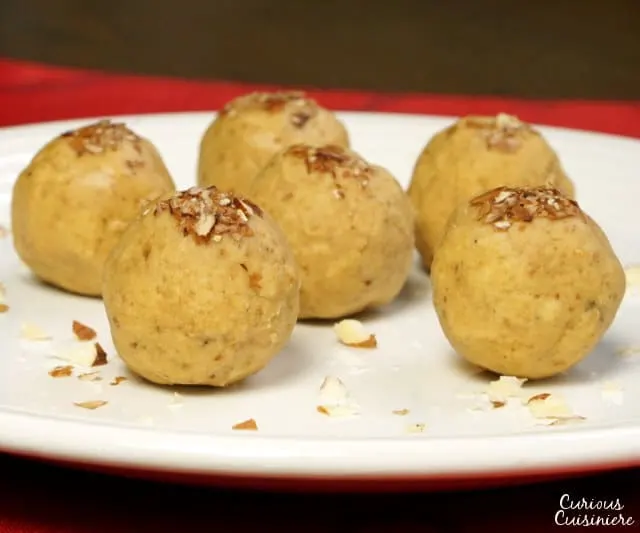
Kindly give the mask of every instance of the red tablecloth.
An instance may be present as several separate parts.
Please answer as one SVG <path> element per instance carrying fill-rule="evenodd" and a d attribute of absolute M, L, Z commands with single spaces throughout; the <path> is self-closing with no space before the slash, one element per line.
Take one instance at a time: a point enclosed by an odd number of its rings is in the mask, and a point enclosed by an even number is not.
<path fill-rule="evenodd" d="M 217 109 L 233 97 L 251 90 L 273 87 L 214 81 L 193 81 L 108 74 L 71 69 L 46 67 L 41 65 L 0 59 L 0 125 L 6 125 L 69 118 L 155 112 L 212 110 Z M 508 98 L 500 98 L 414 94 L 380 94 L 338 90 L 308 91 L 329 108 L 342 109 L 449 115 L 457 116 L 472 113 L 494 114 L 503 112 L 514 114 L 525 120 L 542 124 L 564 126 L 640 137 L 640 101 L 626 102 L 560 101 L 531 101 Z"/>
<path fill-rule="evenodd" d="M 575 498 L 621 499 L 626 516 L 635 518 L 635 525 L 624 530 L 638 530 L 640 523 L 640 470 L 528 488 L 454 495 L 338 497 L 266 495 L 176 487 L 70 472 L 0 455 L 0 533 L 151 533 L 202 533 L 216 530 L 246 532 L 272 529 L 286 533 L 353 532 L 381 533 L 446 532 L 472 533 L 511 531 L 535 533 L 556 529 L 553 522 L 563 492 Z M 117 75 L 58 68 L 0 59 L 0 126 L 87 116 L 216 109 L 235 96 L 260 87 L 224 82 L 201 82 Z M 330 108 L 451 115 L 508 112 L 532 122 L 594 130 L 640 137 L 640 102 L 527 101 L 512 99 L 410 94 L 376 94 L 335 90 L 309 92 Z"/>

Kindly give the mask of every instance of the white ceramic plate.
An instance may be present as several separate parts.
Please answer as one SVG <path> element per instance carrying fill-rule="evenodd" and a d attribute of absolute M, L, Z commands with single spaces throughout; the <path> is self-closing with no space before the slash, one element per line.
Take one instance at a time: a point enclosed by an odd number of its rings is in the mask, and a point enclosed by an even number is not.
<path fill-rule="evenodd" d="M 10 237 L 0 241 L 0 280 L 6 287 L 10 311 L 0 316 L 0 449 L 51 459 L 112 467 L 211 476 L 244 476 L 293 480 L 354 479 L 362 476 L 376 483 L 388 478 L 411 480 L 465 479 L 594 469 L 640 463 L 640 357 L 629 347 L 640 346 L 640 300 L 629 290 L 614 325 L 592 355 L 562 378 L 523 386 L 526 396 L 542 392 L 563 394 L 572 410 L 586 420 L 554 426 L 542 426 L 518 400 L 501 409 L 490 409 L 488 400 L 479 395 L 493 377 L 472 372 L 451 351 L 440 330 L 431 304 L 428 279 L 417 266 L 400 298 L 382 313 L 364 322 L 380 341 L 378 350 L 350 349 L 339 344 L 330 326 L 298 325 L 287 349 L 262 373 L 229 390 L 160 389 L 131 377 L 115 354 L 101 301 L 68 295 L 37 283 L 14 254 Z M 580 205 L 602 225 L 625 266 L 640 261 L 636 220 L 639 194 L 640 142 L 623 138 L 543 127 L 577 185 Z M 344 113 L 357 152 L 388 168 L 406 185 L 415 159 L 429 137 L 452 121 L 448 118 Z M 193 185 L 199 137 L 212 117 L 211 113 L 124 117 L 132 129 L 152 140 L 162 153 L 180 188 Z M 43 144 L 58 133 L 88 121 L 73 121 L 0 130 L 0 224 L 8 225 L 11 188 L 17 173 Z M 111 360 L 100 383 L 48 376 L 48 370 L 61 363 L 49 355 L 63 343 L 71 342 L 71 322 L 75 319 L 94 327 Z M 317 413 L 319 385 L 327 375 L 340 378 L 360 407 L 360 416 L 336 419 Z M 35 324 L 53 336 L 53 341 L 37 342 L 20 339 L 22 323 Z M 233 424 L 253 417 L 260 427 L 257 432 L 231 430 Z M 74 401 L 107 400 L 109 404 L 91 411 L 74 406 Z M 131 378 L 118 386 L 109 386 L 109 379 L 121 375 Z M 407 416 L 393 415 L 392 410 L 409 409 Z M 409 432 L 417 424 L 425 424 L 424 432 Z"/>

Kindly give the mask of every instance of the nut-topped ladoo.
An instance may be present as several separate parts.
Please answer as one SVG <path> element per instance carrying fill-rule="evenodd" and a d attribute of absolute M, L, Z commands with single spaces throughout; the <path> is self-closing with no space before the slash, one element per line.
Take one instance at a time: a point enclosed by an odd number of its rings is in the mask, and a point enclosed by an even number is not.
<path fill-rule="evenodd" d="M 51 284 L 71 292 L 93 296 L 100 296 L 104 262 L 129 223 L 138 216 L 145 204 L 174 189 L 173 181 L 159 153 L 152 144 L 129 129 L 125 124 L 103 120 L 60 135 L 45 145 L 21 173 L 14 186 L 12 201 L 12 221 L 15 250 L 36 276 Z"/>
<path fill-rule="evenodd" d="M 595 346 L 610 326 L 618 310 L 625 291 L 625 273 L 602 229 L 572 200 L 556 189 L 542 187 L 524 188 L 499 187 L 461 204 L 451 218 L 441 243 L 436 252 L 431 271 L 434 305 L 442 328 L 454 349 L 463 357 L 476 365 L 500 374 L 532 379 L 549 377 L 567 370 L 583 359 Z"/>
<path fill-rule="evenodd" d="M 413 250 L 413 218 L 411 204 L 396 180 L 387 170 L 366 161 L 353 151 L 339 146 L 296 144 L 279 152 L 255 179 L 249 196 L 271 214 L 287 236 L 301 271 L 302 284 L 300 318 L 338 318 L 389 303 L 398 295 L 406 280 L 412 264 Z"/>
<path fill-rule="evenodd" d="M 202 188 L 196 187 L 161 199 L 131 225 L 107 262 L 103 295 L 114 342 L 119 354 L 132 371 L 155 383 L 227 386 L 261 370 L 283 347 L 289 339 L 298 315 L 300 282 L 295 261 L 285 238 L 278 226 L 255 204 L 237 195 L 220 191 L 216 187 Z"/>
<path fill-rule="evenodd" d="M 443 235 L 448 218 L 459 203 L 498 186 L 532 187 L 539 186 L 556 187 L 569 197 L 574 197 L 574 186 L 566 175 L 555 152 L 540 133 L 528 124 L 504 113 L 493 117 L 471 116 L 463 118 L 431 139 L 423 150 L 416 163 L 409 189 L 409 195 L 416 210 L 416 245 L 421 255 L 425 268 L 429 268 L 435 251 Z"/>
<path fill-rule="evenodd" d="M 281 92 L 258 92 L 242 96 L 228 103 L 209 126 L 201 141 L 198 169 L 198 182 L 200 186 L 214 185 L 223 190 L 233 191 L 240 194 L 247 194 L 251 181 L 276 152 L 290 145 L 298 143 L 349 145 L 349 138 L 345 128 L 332 112 L 320 106 L 317 102 L 298 91 Z"/>

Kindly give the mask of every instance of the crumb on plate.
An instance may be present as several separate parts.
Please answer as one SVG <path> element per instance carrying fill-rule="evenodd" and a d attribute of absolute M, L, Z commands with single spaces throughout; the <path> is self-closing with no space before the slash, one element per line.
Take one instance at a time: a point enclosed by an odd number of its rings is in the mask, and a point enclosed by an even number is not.
<path fill-rule="evenodd" d="M 90 410 L 94 410 L 103 406 L 107 404 L 109 402 L 102 400 L 89 400 L 91 401 L 75 402 L 74 403 L 75 406 Z"/>
<path fill-rule="evenodd" d="M 99 343 L 94 343 L 95 353 L 95 357 L 91 365 L 93 367 L 106 365 L 108 362 L 107 358 L 107 354 Z"/>
<path fill-rule="evenodd" d="M 510 376 L 500 376 L 499 379 L 489 382 L 486 391 L 487 397 L 492 404 L 497 403 L 506 404 L 509 398 L 520 398 L 522 395 L 522 386 L 528 380 Z"/>
<path fill-rule="evenodd" d="M 102 377 L 100 376 L 99 372 L 95 371 L 91 372 L 88 372 L 80 374 L 77 376 L 79 380 L 84 381 L 92 382 L 101 381 Z"/>
<path fill-rule="evenodd" d="M 625 268 L 626 283 L 628 289 L 633 288 L 640 288 L 640 265 L 632 265 Z"/>
<path fill-rule="evenodd" d="M 33 324 L 27 323 L 23 323 L 21 327 L 21 337 L 26 340 L 41 341 L 50 340 L 51 336 L 39 327 Z"/>
<path fill-rule="evenodd" d="M 97 335 L 96 331 L 90 327 L 78 321 L 73 320 L 72 325 L 72 330 L 77 339 L 81 341 L 89 341 L 95 339 Z"/>
<path fill-rule="evenodd" d="M 319 396 L 319 402 L 316 408 L 317 412 L 330 417 L 347 417 L 359 414 L 360 410 L 358 405 L 352 400 L 348 391 L 345 385 L 339 378 L 332 376 L 326 376 L 320 387 Z"/>
<path fill-rule="evenodd" d="M 616 350 L 615 354 L 623 357 L 627 357 L 635 355 L 640 354 L 640 346 L 626 346 Z"/>
<path fill-rule="evenodd" d="M 346 319 L 334 324 L 334 330 L 340 342 L 345 345 L 352 347 L 363 348 L 377 348 L 377 341 L 376 336 L 365 331 L 364 327 L 360 321 L 351 319 Z"/>
<path fill-rule="evenodd" d="M 252 418 L 251 418 L 244 421 L 237 423 L 231 427 L 234 430 L 251 430 L 255 431 L 259 429 L 258 428 L 256 421 Z"/>
<path fill-rule="evenodd" d="M 63 366 L 57 366 L 48 372 L 50 376 L 55 378 L 66 377 L 70 377 L 73 372 L 73 367 L 70 365 Z"/>
<path fill-rule="evenodd" d="M 602 396 L 603 401 L 619 406 L 624 404 L 624 389 L 619 383 L 611 381 L 607 381 L 602 384 L 601 396 Z"/>
<path fill-rule="evenodd" d="M 584 420 L 585 417 L 575 414 L 566 401 L 562 396 L 555 394 L 543 393 L 534 395 L 527 400 L 526 404 L 532 416 L 546 425 L 557 425 L 573 421 Z"/>
<path fill-rule="evenodd" d="M 86 367 L 92 367 L 97 358 L 97 350 L 94 344 L 86 342 L 74 342 L 69 345 L 61 345 L 55 349 L 52 355 L 58 359 L 65 361 L 74 365 Z"/>

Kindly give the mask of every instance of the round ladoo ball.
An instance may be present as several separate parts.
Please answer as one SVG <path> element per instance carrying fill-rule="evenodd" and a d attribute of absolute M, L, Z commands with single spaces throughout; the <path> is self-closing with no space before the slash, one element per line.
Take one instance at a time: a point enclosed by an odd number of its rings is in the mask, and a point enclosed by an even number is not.
<path fill-rule="evenodd" d="M 454 212 L 432 265 L 431 273 L 434 306 L 441 325 L 453 348 L 471 363 L 499 374 L 531 379 L 549 377 L 565 371 L 581 361 L 596 345 L 614 320 L 625 291 L 625 275 L 622 267 L 603 231 L 578 205 L 555 189 L 501 187 L 465 202 Z"/>
<path fill-rule="evenodd" d="M 61 135 L 52 140 L 40 150 L 19 176 L 13 189 L 12 206 L 12 226 L 15 249 L 20 257 L 36 276 L 49 283 L 70 292 L 91 296 L 100 296 L 104 263 L 129 223 L 139 215 L 144 205 L 175 189 L 173 181 L 159 153 L 149 141 L 135 134 L 122 123 L 101 121 Z"/>
<path fill-rule="evenodd" d="M 410 272 L 414 250 L 413 219 L 411 204 L 395 178 L 383 168 L 369 164 L 354 152 L 337 146 L 314 147 L 303 144 L 292 146 L 278 153 L 256 178 L 250 196 L 273 216 L 286 235 L 300 268 L 302 281 L 300 318 L 338 318 L 387 304 L 399 294 Z"/>
<path fill-rule="evenodd" d="M 294 257 L 281 231 L 266 213 L 248 200 L 212 188 L 194 188 L 163 199 L 147 211 L 130 226 L 106 263 L 103 297 L 114 343 L 120 356 L 132 371 L 152 382 L 163 384 L 226 386 L 244 379 L 265 367 L 287 342 L 293 330 L 298 315 L 300 282 Z"/>
<path fill-rule="evenodd" d="M 320 106 L 302 92 L 274 92 L 270 93 L 252 93 L 233 100 L 224 107 L 206 131 L 201 141 L 198 174 L 198 185 L 203 186 L 215 185 L 220 189 L 242 194 L 248 194 L 251 181 L 276 152 L 295 143 L 349 145 L 349 138 L 345 128 L 332 112 Z"/>
<path fill-rule="evenodd" d="M 574 196 L 573 184 L 566 175 L 556 154 L 540 133 L 515 117 L 500 113 L 495 117 L 466 117 L 433 137 L 426 146 L 416 163 L 409 189 L 409 195 L 416 210 L 416 245 L 421 255 L 424 266 L 429 270 L 436 249 L 443 235 L 448 218 L 460 203 L 486 191 L 501 186 L 526 187 L 544 186 L 557 188 L 570 197 Z"/>

